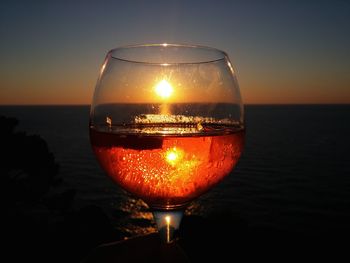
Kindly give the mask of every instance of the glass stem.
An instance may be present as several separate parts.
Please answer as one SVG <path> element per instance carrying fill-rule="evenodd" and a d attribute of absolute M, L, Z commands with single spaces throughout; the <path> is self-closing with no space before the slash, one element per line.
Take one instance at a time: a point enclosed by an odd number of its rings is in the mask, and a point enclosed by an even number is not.
<path fill-rule="evenodd" d="M 164 243 L 169 244 L 176 240 L 177 236 L 177 234 L 183 214 L 183 210 L 153 210 L 153 216 L 156 222 L 161 241 Z"/>

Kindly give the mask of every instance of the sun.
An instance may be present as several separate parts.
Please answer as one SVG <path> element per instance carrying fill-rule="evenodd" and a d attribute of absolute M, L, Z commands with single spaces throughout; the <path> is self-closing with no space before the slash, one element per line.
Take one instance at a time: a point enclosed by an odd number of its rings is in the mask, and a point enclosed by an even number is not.
<path fill-rule="evenodd" d="M 169 98 L 172 94 L 173 92 L 173 88 L 169 82 L 163 79 L 163 80 L 158 83 L 155 87 L 155 91 L 158 96 L 164 99 L 165 99 Z"/>

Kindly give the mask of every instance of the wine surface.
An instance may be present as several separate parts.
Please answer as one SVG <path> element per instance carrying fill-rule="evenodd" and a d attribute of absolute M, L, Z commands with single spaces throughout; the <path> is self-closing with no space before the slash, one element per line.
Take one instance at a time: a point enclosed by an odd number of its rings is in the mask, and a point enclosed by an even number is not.
<path fill-rule="evenodd" d="M 186 126 L 163 127 L 151 126 L 124 127 L 90 126 L 90 133 L 91 143 L 95 154 L 100 164 L 110 177 L 126 190 L 142 199 L 150 206 L 156 208 L 169 208 L 182 205 L 194 199 L 204 193 L 224 178 L 235 166 L 242 152 L 244 141 L 244 130 L 232 127 L 222 127 L 218 125 L 208 125 L 204 127 L 195 124 L 191 125 L 187 124 Z"/>

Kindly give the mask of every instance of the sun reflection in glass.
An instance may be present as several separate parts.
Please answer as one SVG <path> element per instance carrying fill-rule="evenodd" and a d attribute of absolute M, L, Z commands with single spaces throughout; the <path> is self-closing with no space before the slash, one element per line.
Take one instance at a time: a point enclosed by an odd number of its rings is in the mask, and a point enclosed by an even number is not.
<path fill-rule="evenodd" d="M 170 215 L 166 215 L 168 216 L 165 216 L 166 226 L 166 239 L 167 243 L 170 243 L 171 239 L 170 232 L 170 227 L 171 219 Z"/>
<path fill-rule="evenodd" d="M 177 163 L 183 159 L 183 156 L 184 154 L 182 150 L 178 149 L 175 147 L 172 148 L 166 151 L 165 156 L 166 160 L 171 166 L 175 166 Z"/>
<path fill-rule="evenodd" d="M 171 219 L 171 218 L 168 214 L 166 217 L 165 215 L 165 220 L 167 225 L 170 225 Z"/>
<path fill-rule="evenodd" d="M 158 83 L 155 87 L 155 91 L 157 95 L 163 99 L 167 99 L 168 98 L 172 95 L 173 91 L 173 88 L 169 82 L 163 79 L 163 80 Z"/>

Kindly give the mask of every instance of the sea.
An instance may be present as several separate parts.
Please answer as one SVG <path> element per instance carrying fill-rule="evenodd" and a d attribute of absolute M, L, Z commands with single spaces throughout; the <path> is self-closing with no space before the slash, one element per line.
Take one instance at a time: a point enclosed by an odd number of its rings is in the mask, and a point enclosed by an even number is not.
<path fill-rule="evenodd" d="M 219 214 L 230 214 L 252 227 L 264 227 L 272 230 L 300 232 L 307 231 L 341 231 L 350 230 L 350 105 L 246 105 L 245 109 L 246 131 L 246 141 L 243 154 L 236 168 L 218 185 L 190 205 L 186 211 L 186 215 L 195 215 L 209 217 Z M 76 209 L 89 205 L 100 206 L 110 218 L 113 225 L 128 236 L 134 236 L 155 231 L 155 224 L 145 203 L 122 190 L 107 177 L 95 159 L 90 145 L 88 125 L 89 121 L 89 106 L 0 106 L 0 115 L 16 118 L 20 121 L 16 131 L 24 131 L 28 134 L 38 134 L 45 140 L 60 166 L 60 176 L 64 181 L 64 188 L 77 190 L 74 205 Z"/>

